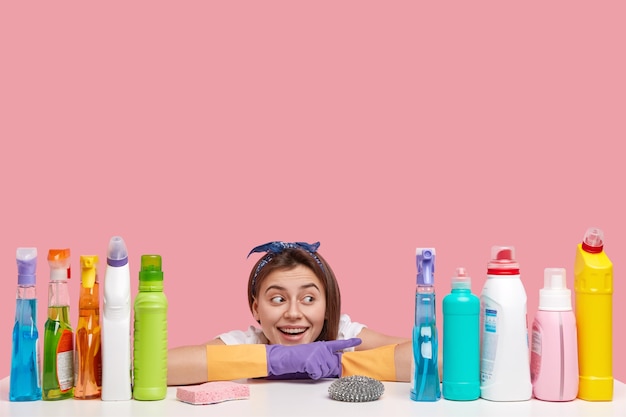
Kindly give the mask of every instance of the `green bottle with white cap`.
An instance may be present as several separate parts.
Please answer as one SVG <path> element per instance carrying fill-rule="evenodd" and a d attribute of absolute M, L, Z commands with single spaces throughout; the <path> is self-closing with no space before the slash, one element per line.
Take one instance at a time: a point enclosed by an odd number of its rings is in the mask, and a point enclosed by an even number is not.
<path fill-rule="evenodd" d="M 163 290 L 163 280 L 162 261 L 160 255 L 141 255 L 141 268 L 139 272 L 139 290 L 134 303 L 134 314 L 133 397 L 137 400 L 161 400 L 166 397 L 167 389 L 167 318 L 168 302 Z"/>

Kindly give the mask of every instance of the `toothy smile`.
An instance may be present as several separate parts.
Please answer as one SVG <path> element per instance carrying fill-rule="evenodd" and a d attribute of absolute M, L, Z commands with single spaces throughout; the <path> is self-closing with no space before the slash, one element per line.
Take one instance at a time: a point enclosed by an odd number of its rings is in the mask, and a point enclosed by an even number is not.
<path fill-rule="evenodd" d="M 304 333 L 307 329 L 308 328 L 280 328 L 279 330 L 284 333 L 288 334 L 293 335 Z"/>

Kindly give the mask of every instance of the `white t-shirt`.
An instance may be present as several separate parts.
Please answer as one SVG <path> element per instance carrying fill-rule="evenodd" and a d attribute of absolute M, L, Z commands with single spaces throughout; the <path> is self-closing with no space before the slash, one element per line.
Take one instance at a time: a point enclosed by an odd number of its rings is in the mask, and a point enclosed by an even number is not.
<path fill-rule="evenodd" d="M 247 330 L 243 331 L 239 330 L 235 330 L 218 335 L 217 338 L 221 339 L 226 345 L 249 344 L 268 344 L 269 342 L 260 328 L 251 325 Z M 352 321 L 348 314 L 341 314 L 338 333 L 337 340 L 344 340 L 356 337 L 366 325 Z M 343 350 L 346 351 L 353 351 L 354 347 Z"/>

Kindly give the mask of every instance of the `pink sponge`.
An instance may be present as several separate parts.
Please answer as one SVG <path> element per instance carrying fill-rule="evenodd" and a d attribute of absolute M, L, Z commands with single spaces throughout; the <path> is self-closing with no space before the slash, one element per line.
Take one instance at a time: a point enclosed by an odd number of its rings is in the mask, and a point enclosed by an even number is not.
<path fill-rule="evenodd" d="M 231 381 L 215 381 L 193 386 L 178 387 L 176 397 L 180 400 L 192 404 L 211 404 L 231 400 L 248 399 L 250 394 L 248 385 L 240 383 L 236 383 Z"/>

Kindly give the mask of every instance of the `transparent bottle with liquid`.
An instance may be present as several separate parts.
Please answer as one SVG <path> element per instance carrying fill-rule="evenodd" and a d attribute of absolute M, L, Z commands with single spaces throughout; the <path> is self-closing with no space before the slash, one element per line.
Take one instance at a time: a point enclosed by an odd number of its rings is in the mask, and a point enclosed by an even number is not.
<path fill-rule="evenodd" d="M 160 255 L 141 255 L 141 268 L 139 272 L 139 291 L 135 299 L 134 306 L 133 395 L 135 400 L 161 400 L 165 398 L 167 391 L 167 315 L 168 303 L 163 288 L 163 280 L 162 261 Z"/>
<path fill-rule="evenodd" d="M 70 261 L 70 249 L 50 249 L 48 255 L 48 261 L 50 268 L 50 281 L 48 287 L 48 316 L 45 323 L 44 336 L 44 344 L 42 394 L 42 400 L 61 400 L 73 397 L 74 377 L 74 334 L 70 319 L 70 299 L 68 287 L 68 280 L 71 276 Z"/>
<path fill-rule="evenodd" d="M 415 311 L 415 319 L 412 336 L 413 351 L 410 387 L 410 398 L 414 401 L 426 401 L 431 402 L 440 400 L 441 394 L 438 360 L 439 352 L 438 334 L 436 322 L 436 297 L 434 285 L 435 253 L 435 248 L 416 248 L 417 277 Z"/>
<path fill-rule="evenodd" d="M 18 274 L 15 319 L 13 330 L 11 365 L 9 397 L 9 401 L 33 401 L 41 399 L 42 393 L 40 377 L 39 336 L 37 325 L 36 269 L 37 265 L 37 249 L 33 247 L 17 248 L 16 255 Z"/>
<path fill-rule="evenodd" d="M 577 325 L 577 332 L 579 363 L 579 385 L 578 398 L 590 401 L 611 401 L 613 397 L 614 380 L 612 369 L 612 326 L 613 264 L 604 250 L 604 234 L 601 229 L 592 227 L 586 231 L 583 241 L 577 245 L 574 268 L 575 314 Z"/>
<path fill-rule="evenodd" d="M 98 260 L 98 255 L 82 255 L 80 259 L 81 271 L 81 285 L 79 299 L 79 315 L 76 330 L 76 353 L 74 398 L 79 399 L 96 399 L 101 397 L 102 373 L 101 348 L 101 334 L 99 304 Z"/>
<path fill-rule="evenodd" d="M 528 340 L 527 311 L 527 296 L 521 279 L 519 265 L 515 257 L 514 246 L 492 246 L 491 259 L 488 265 L 487 277 L 480 296 L 481 302 L 481 361 L 480 365 L 481 385 L 481 398 L 493 401 L 521 401 L 530 400 L 532 396 L 532 386 L 530 374 L 530 362 Z"/>

